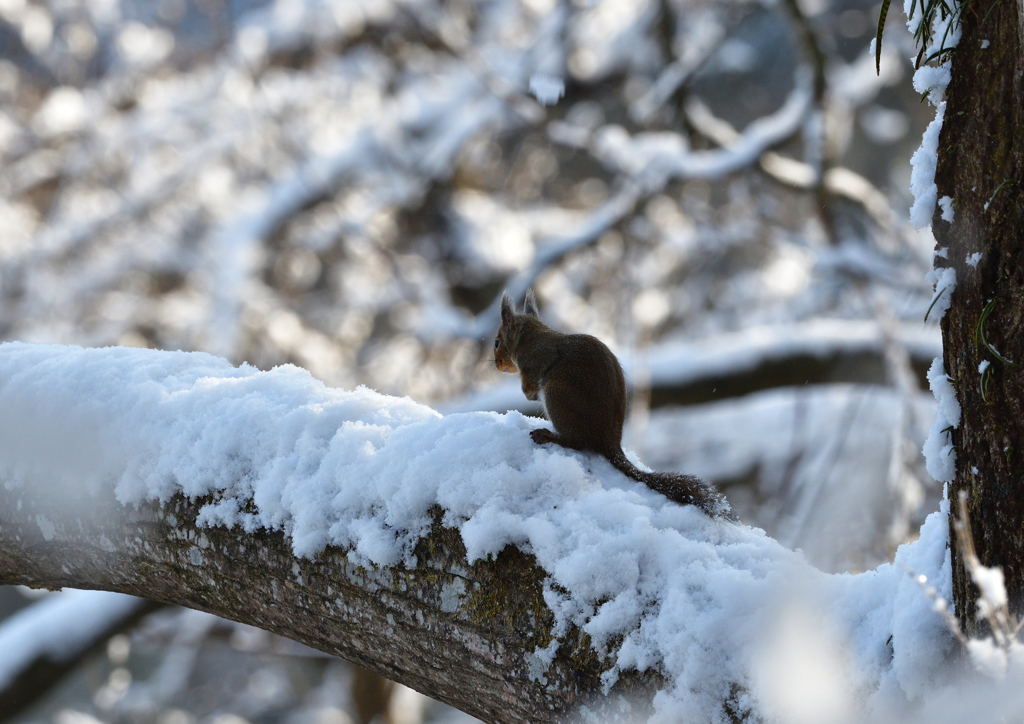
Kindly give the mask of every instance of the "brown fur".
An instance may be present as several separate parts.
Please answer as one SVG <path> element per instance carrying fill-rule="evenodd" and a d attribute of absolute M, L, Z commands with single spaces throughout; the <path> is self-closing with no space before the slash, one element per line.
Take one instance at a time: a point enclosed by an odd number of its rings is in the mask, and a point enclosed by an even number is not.
<path fill-rule="evenodd" d="M 608 347 L 595 337 L 583 334 L 563 334 L 551 329 L 540 320 L 532 289 L 527 294 L 523 311 L 518 313 L 506 293 L 502 300 L 501 321 L 494 348 L 496 368 L 505 373 L 519 373 L 524 395 L 531 400 L 540 400 L 556 432 L 539 428 L 531 432 L 531 438 L 539 444 L 554 443 L 577 450 L 595 452 L 605 457 L 621 472 L 682 504 L 694 504 L 709 515 L 735 520 L 727 501 L 712 485 L 694 476 L 664 473 L 647 473 L 636 468 L 625 456 L 621 448 L 621 438 L 626 414 L 627 396 L 624 376 L 618 360 Z"/>

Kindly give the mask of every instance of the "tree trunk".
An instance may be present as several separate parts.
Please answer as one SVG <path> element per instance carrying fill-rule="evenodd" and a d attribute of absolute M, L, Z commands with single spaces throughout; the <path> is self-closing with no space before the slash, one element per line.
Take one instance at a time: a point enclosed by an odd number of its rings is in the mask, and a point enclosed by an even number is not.
<path fill-rule="evenodd" d="M 530 556 L 509 545 L 497 558 L 468 564 L 460 534 L 437 523 L 416 549 L 417 568 L 364 568 L 351 563 L 343 550 L 329 548 L 313 560 L 295 558 L 283 533 L 196 526 L 196 516 L 203 501 L 174 496 L 167 504 L 147 503 L 138 508 L 118 504 L 109 488 L 95 497 L 85 492 L 46 493 L 46 486 L 5 487 L 0 480 L 0 583 L 52 588 L 67 587 L 117 591 L 197 609 L 262 628 L 344 658 L 489 722 L 550 722 L 564 720 L 580 703 L 600 712 L 609 706 L 621 712 L 622 698 L 649 702 L 659 683 L 655 675 L 625 674 L 607 697 L 600 694 L 600 674 L 610 665 L 596 657 L 588 638 L 576 630 L 569 631 L 550 667 L 532 654 L 550 642 L 552 617 L 542 597 L 543 572 Z"/>
<path fill-rule="evenodd" d="M 978 555 L 983 564 L 1003 568 L 1012 612 L 1019 616 L 1024 612 L 1024 326 L 1024 92 L 1021 44 L 1022 13 L 1020 0 L 971 0 L 962 10 L 962 37 L 952 56 L 952 80 L 947 89 L 947 105 L 940 137 L 936 178 L 938 197 L 952 197 L 956 216 L 951 224 L 934 216 L 933 225 L 939 248 L 948 247 L 948 257 L 936 261 L 955 268 L 957 283 L 949 311 L 942 323 L 945 369 L 953 381 L 962 410 L 961 425 L 951 433 L 957 456 L 955 480 L 951 483 L 950 498 L 955 500 L 958 490 L 967 490 Z M 953 584 L 956 609 L 965 630 L 975 632 L 979 625 L 974 616 L 977 592 L 954 546 L 953 555 Z M 970 254 L 983 254 L 976 267 L 966 263 Z M 986 375 L 979 374 L 979 364 L 990 362 Z"/>

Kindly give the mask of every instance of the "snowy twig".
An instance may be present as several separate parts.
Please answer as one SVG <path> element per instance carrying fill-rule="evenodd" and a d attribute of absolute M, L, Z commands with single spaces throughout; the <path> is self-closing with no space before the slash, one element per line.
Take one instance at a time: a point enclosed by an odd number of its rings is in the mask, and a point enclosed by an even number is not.
<path fill-rule="evenodd" d="M 883 193 L 865 177 L 843 166 L 831 165 L 823 172 L 822 184 L 828 193 L 851 201 L 861 206 L 878 226 L 889 231 L 907 244 L 906 227 Z M 818 187 L 815 169 L 809 164 L 783 155 L 774 151 L 767 151 L 759 158 L 759 165 L 762 171 L 778 182 L 798 190 L 813 191 Z M 718 145 L 725 146 L 734 143 L 740 134 L 726 121 L 715 116 L 699 98 L 693 97 L 688 99 L 684 107 L 687 119 L 697 131 Z"/>
<path fill-rule="evenodd" d="M 807 68 L 799 68 L 795 86 L 781 108 L 772 115 L 760 118 L 750 123 L 734 142 L 723 148 L 704 151 L 693 151 L 682 145 L 682 137 L 677 144 L 668 144 L 661 134 L 640 134 L 632 138 L 621 129 L 611 128 L 596 134 L 594 152 L 605 164 L 631 176 L 647 188 L 659 190 L 670 180 L 716 180 L 753 165 L 765 151 L 787 140 L 799 132 L 811 108 L 810 73 Z"/>
<path fill-rule="evenodd" d="M 629 107 L 630 118 L 639 123 L 647 123 L 664 105 L 721 46 L 726 37 L 723 25 L 716 21 L 705 22 L 705 16 L 698 16 L 687 38 L 691 42 L 683 43 L 683 54 L 660 71 L 659 75 L 649 90 Z"/>
<path fill-rule="evenodd" d="M 603 233 L 617 224 L 634 210 L 641 197 L 640 188 L 635 184 L 627 182 L 618 193 L 595 210 L 590 217 L 570 233 L 541 243 L 539 251 L 530 266 L 509 280 L 504 289 L 515 299 L 521 299 L 544 271 L 562 260 L 569 254 L 595 242 Z M 477 339 L 490 335 L 497 327 L 500 316 L 500 297 L 494 300 L 491 305 L 463 327 L 453 330 L 460 336 Z"/>
<path fill-rule="evenodd" d="M 589 143 L 595 153 L 618 168 L 627 177 L 618 193 L 595 210 L 588 219 L 573 232 L 544 244 L 531 265 L 508 282 L 506 289 L 514 298 L 520 298 L 545 270 L 562 259 L 569 253 L 596 241 L 600 235 L 629 215 L 640 201 L 658 192 L 672 179 L 713 179 L 728 175 L 755 162 L 763 152 L 797 132 L 808 108 L 809 93 L 806 85 L 807 73 L 799 73 L 797 86 L 781 109 L 772 116 L 756 120 L 727 148 L 710 151 L 668 150 L 661 148 L 655 153 L 639 150 L 643 145 L 643 135 L 634 139 L 612 130 L 613 139 L 601 133 Z M 489 307 L 467 323 L 449 323 L 443 328 L 433 327 L 421 330 L 425 334 L 445 333 L 454 336 L 482 339 L 497 327 L 499 299 L 495 299 Z M 450 314 L 442 317 L 450 321 L 454 316 Z"/>

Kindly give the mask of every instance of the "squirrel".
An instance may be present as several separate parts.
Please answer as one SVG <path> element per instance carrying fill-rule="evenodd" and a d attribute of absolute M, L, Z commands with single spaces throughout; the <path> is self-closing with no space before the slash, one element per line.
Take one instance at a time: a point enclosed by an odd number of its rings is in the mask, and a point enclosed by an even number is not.
<path fill-rule="evenodd" d="M 669 473 L 649 473 L 640 470 L 628 460 L 620 447 L 627 406 L 627 392 L 622 368 L 612 351 L 596 337 L 584 334 L 564 334 L 551 329 L 540 320 L 533 289 L 527 292 L 522 312 L 517 312 L 510 297 L 505 292 L 501 302 L 501 324 L 494 343 L 495 366 L 502 372 L 520 375 L 523 394 L 531 401 L 540 401 L 555 430 L 535 429 L 529 435 L 538 444 L 555 443 L 571 449 L 599 453 L 624 474 L 680 504 L 692 504 L 710 516 L 732 521 L 737 519 L 725 497 L 709 483 L 695 476 Z"/>

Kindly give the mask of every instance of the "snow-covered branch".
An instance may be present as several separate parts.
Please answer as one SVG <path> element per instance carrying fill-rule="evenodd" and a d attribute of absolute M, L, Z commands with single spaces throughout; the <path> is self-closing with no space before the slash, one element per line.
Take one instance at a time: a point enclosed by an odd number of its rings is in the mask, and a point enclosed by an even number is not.
<path fill-rule="evenodd" d="M 632 212 L 640 201 L 660 192 L 673 179 L 717 179 L 753 165 L 769 149 L 783 142 L 798 132 L 810 106 L 809 73 L 800 70 L 795 88 L 782 107 L 774 115 L 756 120 L 741 134 L 737 134 L 727 147 L 708 151 L 695 151 L 688 148 L 682 136 L 675 134 L 651 133 L 630 137 L 620 126 L 610 126 L 600 129 L 589 142 L 595 155 L 625 178 L 621 188 L 568 234 L 542 243 L 532 263 L 506 283 L 506 290 L 515 298 L 520 298 L 545 270 L 564 259 L 568 254 L 596 241 L 600 235 L 620 222 Z M 478 339 L 488 336 L 496 329 L 499 317 L 500 298 L 496 298 L 487 308 L 471 320 L 461 319 L 449 309 L 432 316 L 430 325 L 420 329 L 426 334 L 444 333 Z M 579 130 L 560 124 L 554 132 L 556 138 L 580 136 Z"/>
<path fill-rule="evenodd" d="M 688 711 L 703 720 L 783 711 L 793 703 L 780 694 L 804 685 L 780 675 L 773 635 L 799 613 L 811 657 L 849 661 L 830 707 L 889 708 L 895 695 L 913 701 L 939 672 L 952 639 L 903 565 L 945 587 L 949 569 L 944 512 L 931 516 L 916 543 L 901 548 L 895 563 L 861 576 L 827 576 L 756 529 L 709 519 L 691 506 L 678 507 L 589 455 L 533 444 L 527 432 L 543 422 L 509 412 L 441 415 L 422 405 L 359 388 L 351 392 L 326 388 L 301 369 L 285 366 L 265 373 L 203 354 L 117 348 L 91 349 L 11 343 L 0 346 L 0 582 L 40 586 L 78 586 L 139 594 L 253 624 L 356 662 L 490 721 L 553 721 L 575 706 L 621 705 L 621 695 L 652 701 L 656 718 Z"/>
<path fill-rule="evenodd" d="M 533 262 L 507 282 L 506 290 L 514 299 L 520 299 L 546 269 L 559 262 L 571 253 L 596 241 L 601 235 L 631 213 L 642 197 L 640 185 L 628 181 L 621 190 L 594 211 L 581 223 L 566 235 L 543 242 Z M 429 326 L 424 326 L 420 331 L 426 334 L 444 333 L 478 339 L 489 336 L 496 330 L 500 317 L 500 295 L 483 312 L 468 321 L 455 315 L 453 310 L 435 316 Z"/>
<path fill-rule="evenodd" d="M 196 608 L 267 629 L 363 665 L 489 721 L 546 721 L 597 693 L 607 664 L 572 625 L 561 627 L 561 651 L 544 650 L 552 640 L 551 591 L 535 557 L 505 546 L 510 540 L 458 534 L 454 498 L 443 513 L 436 504 L 444 476 L 418 464 L 416 449 L 447 427 L 473 436 L 490 426 L 481 414 L 467 427 L 465 415 L 451 428 L 430 409 L 366 391 L 335 394 L 295 368 L 260 374 L 251 368 L 236 369 L 209 355 L 8 345 L 2 347 L 0 446 L 0 583 L 119 591 Z M 375 520 L 367 483 L 381 483 L 369 469 L 342 474 L 334 465 L 361 459 L 386 477 L 393 452 L 408 457 L 406 471 L 391 470 L 407 485 L 390 512 Z M 633 690 L 658 678 L 624 676 L 615 691 Z M 453 475 L 447 495 L 474 503 L 456 488 L 470 482 Z M 346 498 L 354 517 L 344 520 L 329 513 Z M 284 497 L 259 503 L 274 478 Z M 300 480 L 317 458 L 322 475 Z M 369 449 L 390 439 L 374 456 Z M 322 485 L 337 474 L 332 490 Z"/>
<path fill-rule="evenodd" d="M 883 228 L 899 228 L 899 219 L 883 193 L 864 177 L 845 167 L 833 166 L 824 171 L 821 181 L 828 192 L 843 197 L 860 204 L 876 223 Z M 760 167 L 767 174 L 779 182 L 799 189 L 808 190 L 814 188 L 818 183 L 816 171 L 810 164 L 787 157 L 773 151 L 767 151 L 760 157 Z M 685 106 L 686 117 L 695 129 L 719 145 L 727 145 L 735 142 L 740 135 L 730 124 L 714 116 L 706 104 L 696 98 L 690 98 Z"/>

